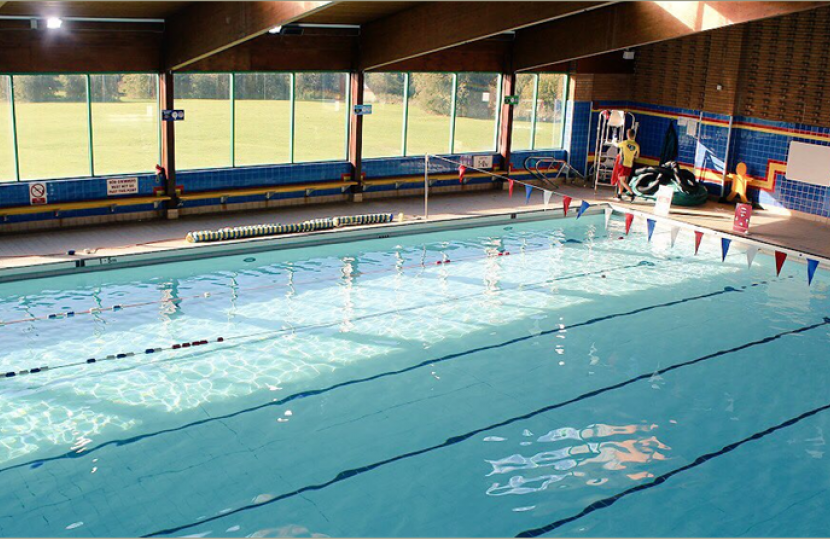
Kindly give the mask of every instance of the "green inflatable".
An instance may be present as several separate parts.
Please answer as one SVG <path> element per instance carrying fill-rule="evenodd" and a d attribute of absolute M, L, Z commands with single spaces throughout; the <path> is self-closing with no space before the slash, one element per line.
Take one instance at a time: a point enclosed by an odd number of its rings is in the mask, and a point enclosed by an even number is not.
<path fill-rule="evenodd" d="M 697 180 L 692 172 L 681 168 L 674 162 L 669 162 L 657 167 L 639 168 L 629 181 L 632 191 L 639 197 L 655 200 L 658 189 L 662 186 L 671 186 L 674 190 L 672 204 L 679 206 L 696 206 L 704 204 L 708 199 L 708 190 Z"/>

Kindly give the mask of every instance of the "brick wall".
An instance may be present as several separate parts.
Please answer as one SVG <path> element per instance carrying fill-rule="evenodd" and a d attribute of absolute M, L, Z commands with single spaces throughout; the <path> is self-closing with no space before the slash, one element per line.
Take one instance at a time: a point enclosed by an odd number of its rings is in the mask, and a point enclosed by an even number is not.
<path fill-rule="evenodd" d="M 739 115 L 772 120 L 821 126 L 830 125 L 830 91 L 827 74 L 830 64 L 830 7 L 726 28 L 637 48 L 630 100 L 639 102 L 730 115 Z M 616 94 L 601 99 L 625 99 Z M 591 92 L 597 93 L 595 80 Z"/>

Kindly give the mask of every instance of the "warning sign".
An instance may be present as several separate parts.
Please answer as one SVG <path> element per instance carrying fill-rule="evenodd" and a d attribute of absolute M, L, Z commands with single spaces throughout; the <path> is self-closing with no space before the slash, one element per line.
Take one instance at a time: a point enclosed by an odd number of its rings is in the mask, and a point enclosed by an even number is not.
<path fill-rule="evenodd" d="M 733 224 L 733 231 L 738 233 L 747 234 L 748 232 L 752 211 L 752 205 L 743 203 L 741 203 L 736 205 Z"/>
<path fill-rule="evenodd" d="M 137 194 L 138 192 L 138 177 L 131 177 L 129 178 L 117 178 L 107 179 L 107 195 L 110 196 Z"/>
<path fill-rule="evenodd" d="M 655 214 L 661 216 L 669 216 L 674 190 L 671 186 L 662 186 L 657 190 L 654 212 Z"/>
<path fill-rule="evenodd" d="M 31 205 L 40 205 L 47 204 L 48 200 L 47 191 L 47 187 L 45 183 L 38 182 L 29 184 L 29 188 L 30 202 Z"/>

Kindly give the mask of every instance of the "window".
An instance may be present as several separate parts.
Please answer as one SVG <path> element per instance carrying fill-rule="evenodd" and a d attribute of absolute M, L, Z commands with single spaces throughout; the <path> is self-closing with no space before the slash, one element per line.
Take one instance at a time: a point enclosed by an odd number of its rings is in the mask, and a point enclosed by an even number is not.
<path fill-rule="evenodd" d="M 10 88 L 11 80 L 9 76 L 0 76 L 0 182 L 8 181 L 16 179 L 16 175 L 14 153 L 14 137 L 11 104 Z"/>
<path fill-rule="evenodd" d="M 347 99 L 348 73 L 296 73 L 295 78 L 295 95 L 294 162 L 306 162 L 340 160 L 345 160 L 347 150 L 348 106 Z"/>
<path fill-rule="evenodd" d="M 536 112 L 534 149 L 542 149 L 561 148 L 564 128 L 564 110 L 565 96 L 567 89 L 567 74 L 539 74 L 538 79 L 538 89 L 536 103 Z"/>
<path fill-rule="evenodd" d="M 364 103 L 372 105 L 372 114 L 363 117 L 363 154 L 364 158 L 403 156 L 404 119 L 405 111 L 404 104 L 404 92 L 407 78 L 405 73 L 367 73 L 364 78 Z"/>
<path fill-rule="evenodd" d="M 286 163 L 291 163 L 291 97 L 292 75 L 288 73 L 240 73 L 234 75 L 234 146 L 235 165 L 239 166 Z"/>
<path fill-rule="evenodd" d="M 533 146 L 533 132 L 534 96 L 536 89 L 536 82 L 537 78 L 535 74 L 516 74 L 516 95 L 518 98 L 518 105 L 514 105 L 513 116 L 512 140 L 511 146 L 513 150 L 531 150 Z"/>
<path fill-rule="evenodd" d="M 176 123 L 175 129 L 177 170 L 226 167 L 232 166 L 231 155 L 231 130 L 230 74 L 176 74 L 174 82 L 175 108 L 185 110 L 185 121 Z"/>
<path fill-rule="evenodd" d="M 93 174 L 98 175 L 145 172 L 152 171 L 159 158 L 159 140 L 158 81 L 155 74 L 113 74 L 109 75 L 90 75 L 93 154 Z"/>
<path fill-rule="evenodd" d="M 408 90 L 408 117 L 406 139 L 406 155 L 442 154 L 451 153 L 451 139 L 454 75 L 443 73 L 411 73 Z"/>
<path fill-rule="evenodd" d="M 89 117 L 87 98 L 87 78 L 83 75 L 25 75 L 13 77 L 13 97 L 15 104 L 20 179 L 25 180 L 86 176 L 90 174 Z"/>
<path fill-rule="evenodd" d="M 496 151 L 497 131 L 497 120 L 500 80 L 500 75 L 491 73 L 460 73 L 457 75 L 456 90 L 455 125 L 452 153 L 463 153 L 488 151 L 492 152 Z"/>

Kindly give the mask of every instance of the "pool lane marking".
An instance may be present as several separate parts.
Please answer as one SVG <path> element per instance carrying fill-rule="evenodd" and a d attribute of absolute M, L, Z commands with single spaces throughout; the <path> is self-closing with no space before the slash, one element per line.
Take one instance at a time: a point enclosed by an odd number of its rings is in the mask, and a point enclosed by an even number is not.
<path fill-rule="evenodd" d="M 562 332 L 561 328 L 550 329 L 537 334 L 462 352 L 426 361 L 394 371 L 385 372 L 363 378 L 338 383 L 325 388 L 300 392 L 285 397 L 279 400 L 267 402 L 256 406 L 219 416 L 206 418 L 176 427 L 143 434 L 124 439 L 115 439 L 87 449 L 81 453 L 73 451 L 47 458 L 37 459 L 0 469 L 0 474 L 9 471 L 25 467 L 40 466 L 45 463 L 58 460 L 82 457 L 109 446 L 123 446 L 161 435 L 181 431 L 216 421 L 225 420 L 274 406 L 280 406 L 292 401 L 324 394 L 345 387 L 381 379 L 413 371 L 429 365 L 443 362 L 490 349 L 498 348 L 541 335 Z M 601 318 L 572 325 L 566 328 L 583 326 L 609 318 L 620 317 L 684 303 L 688 301 L 716 296 L 727 293 L 740 291 L 731 287 L 696 297 L 691 297 L 667 303 L 648 306 L 629 312 L 614 314 Z M 750 286 L 768 282 L 763 281 Z"/>
<path fill-rule="evenodd" d="M 311 491 L 318 491 L 349 478 L 371 471 L 392 463 L 458 444 L 482 433 L 510 425 L 516 422 L 529 419 L 541 414 L 573 404 L 615 390 L 628 386 L 636 382 L 650 379 L 656 375 L 661 375 L 685 367 L 760 345 L 771 343 L 783 337 L 798 334 L 830 324 L 830 318 L 825 318 L 822 322 L 783 332 L 735 347 L 726 349 L 685 362 L 639 375 L 635 377 L 610 386 L 587 392 L 571 399 L 545 406 L 520 416 L 514 417 L 449 438 L 443 443 L 405 453 L 358 468 L 342 471 L 329 481 L 300 488 L 294 491 L 285 493 L 267 501 L 245 505 L 234 510 L 187 524 L 157 531 L 143 536 L 150 537 L 173 533 L 245 511 L 267 505 Z"/>
<path fill-rule="evenodd" d="M 710 460 L 729 453 L 749 442 L 760 439 L 778 431 L 796 424 L 805 419 L 830 409 L 830 402 L 778 424 L 767 429 L 725 446 L 716 451 L 701 455 L 691 463 L 658 476 L 646 483 L 635 486 L 613 496 L 598 500 L 586 507 L 580 513 L 556 521 L 542 527 L 525 530 L 516 535 L 516 538 L 531 538 L 543 535 L 594 512 L 610 506 L 626 496 L 658 486 L 674 476 L 699 466 Z"/>
<path fill-rule="evenodd" d="M 178 343 L 166 346 L 147 348 L 137 351 L 130 351 L 53 366 L 44 365 L 15 371 L 0 372 L 0 380 L 7 379 L 92 364 L 97 364 L 103 361 L 118 360 L 143 355 L 155 354 L 167 351 L 188 349 L 200 346 L 255 338 L 270 339 L 281 335 L 328 328 L 342 324 L 343 319 L 331 322 L 310 324 L 233 336 L 212 338 Z M 591 276 L 619 270 L 652 267 L 656 264 L 646 261 L 640 261 L 639 263 L 614 267 L 608 269 L 572 274 L 537 282 L 491 291 L 486 290 L 470 294 L 446 297 L 437 302 L 430 302 L 404 308 L 398 308 L 382 312 L 372 313 L 352 318 L 348 322 L 356 322 L 428 308 L 481 296 L 490 293 L 500 294 L 504 292 L 517 291 L 523 292 L 546 287 L 551 284 L 566 280 Z"/>
<path fill-rule="evenodd" d="M 71 311 L 4 321 L 0 321 L 0 327 L 17 324 L 47 320 L 60 320 L 74 317 L 78 315 L 92 315 L 160 304 L 178 304 L 186 300 L 232 295 L 240 293 L 278 288 L 285 288 L 334 281 L 343 279 L 343 275 L 337 276 L 283 284 L 277 283 L 231 291 L 209 292 L 165 299 L 91 308 L 79 311 Z M 424 262 L 404 265 L 364 272 L 358 271 L 353 273 L 353 277 L 368 275 L 388 273 L 415 268 L 428 268 L 453 263 L 451 259 L 445 258 L 431 263 Z M 511 251 L 492 248 L 490 252 L 483 255 L 474 255 L 453 259 L 457 261 L 470 261 L 491 259 L 511 255 Z M 569 244 L 579 244 L 583 242 L 573 239 L 569 239 L 547 246 L 528 249 L 520 247 L 520 254 L 532 252 L 551 250 Z M 446 252 L 441 252 L 446 258 Z"/>

